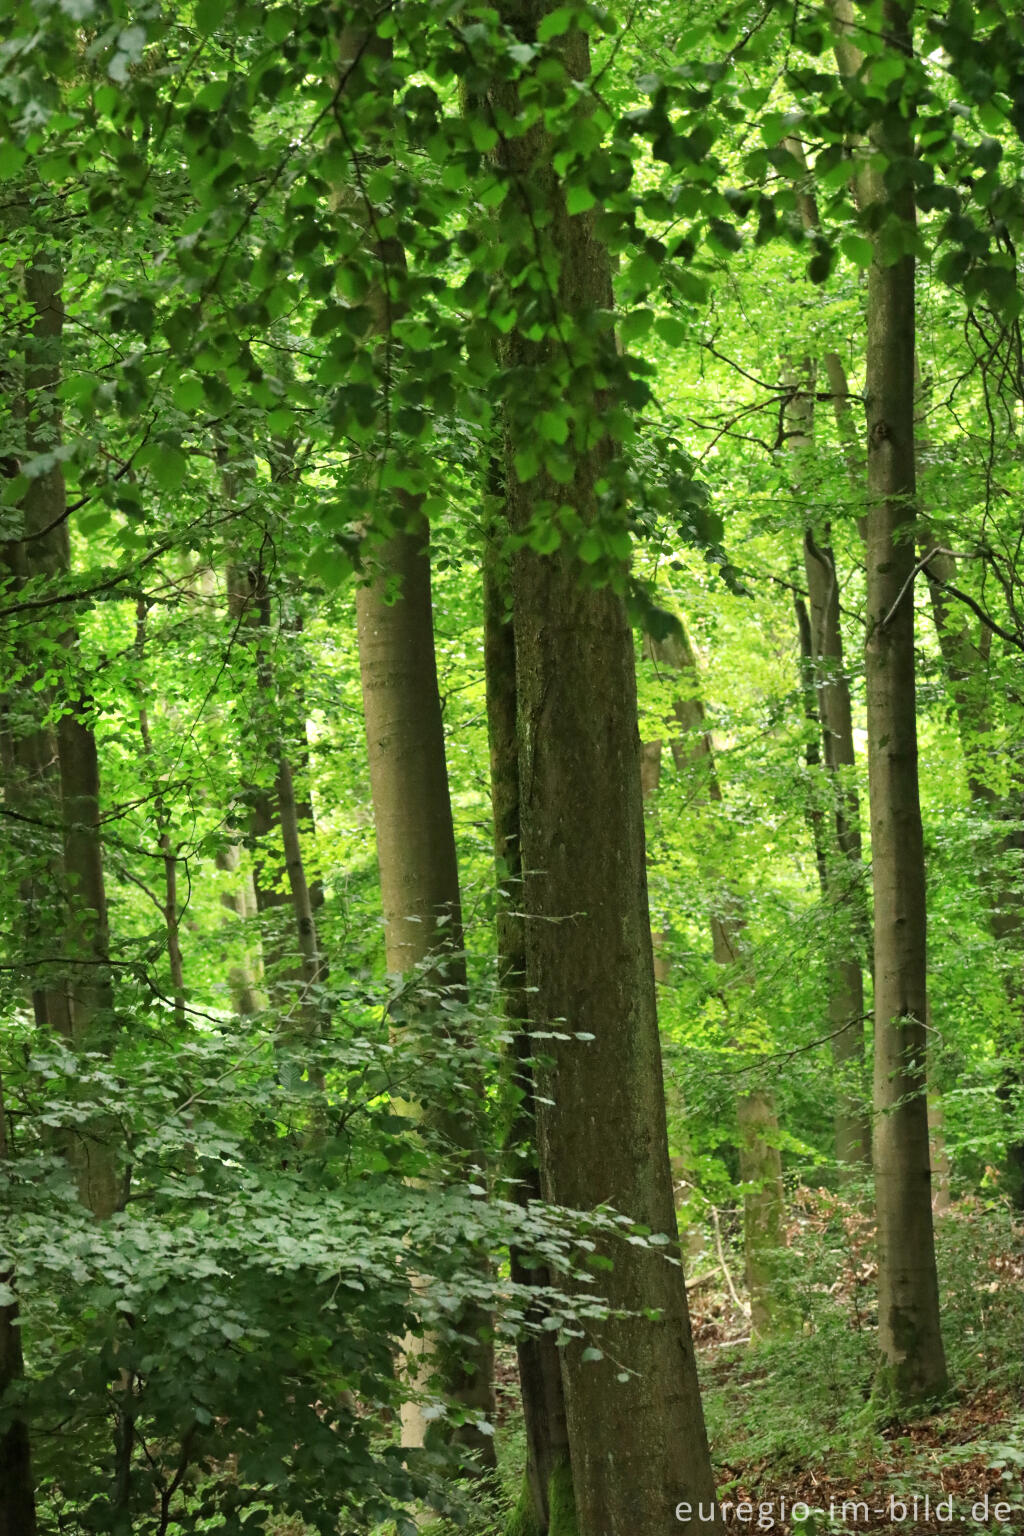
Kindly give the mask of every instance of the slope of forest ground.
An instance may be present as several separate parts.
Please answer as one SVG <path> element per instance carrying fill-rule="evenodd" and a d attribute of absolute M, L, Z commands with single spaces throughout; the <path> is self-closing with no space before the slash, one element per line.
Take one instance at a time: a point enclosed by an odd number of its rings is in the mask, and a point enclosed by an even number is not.
<path fill-rule="evenodd" d="M 728 1529 L 835 1536 L 890 1529 L 913 1536 L 944 1531 L 959 1536 L 984 1530 L 991 1536 L 1024 1530 L 1024 1228 L 1000 1202 L 966 1198 L 954 1203 L 937 1224 L 938 1260 L 947 1304 L 945 1338 L 956 1388 L 938 1409 L 897 1420 L 881 1417 L 869 1398 L 875 1363 L 876 1285 L 872 1226 L 853 1205 L 828 1191 L 801 1187 L 793 1192 L 785 1258 L 795 1326 L 787 1336 L 766 1341 L 751 1340 L 749 1313 L 742 1289 L 743 1257 L 729 1237 L 719 1246 L 710 1228 L 690 1260 L 691 1314 L 720 1499 Z M 504 1482 L 497 1514 L 477 1503 L 463 1529 L 471 1536 L 497 1536 L 516 1497 L 523 1450 L 515 1357 L 509 1352 L 499 1358 L 498 1421 Z M 994 1518 L 1000 1504 L 1011 1506 L 1008 1520 Z M 988 1508 L 987 1519 L 971 1517 L 977 1503 Z M 436 1536 L 455 1527 L 430 1526 Z"/>

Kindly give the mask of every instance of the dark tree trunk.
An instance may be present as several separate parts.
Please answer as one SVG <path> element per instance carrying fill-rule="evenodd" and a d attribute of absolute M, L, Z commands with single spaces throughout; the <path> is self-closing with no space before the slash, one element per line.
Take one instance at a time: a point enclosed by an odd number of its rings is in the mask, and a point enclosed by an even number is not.
<path fill-rule="evenodd" d="M 502 580 L 493 543 L 485 553 L 484 590 L 486 687 L 496 870 L 499 890 L 497 929 L 499 980 L 506 1018 L 515 1035 L 509 1063 L 512 1110 L 508 1138 L 508 1174 L 516 1180 L 516 1197 L 525 1205 L 542 1197 L 537 1160 L 534 1074 L 529 1029 L 529 1003 L 526 988 L 526 925 L 523 913 L 523 882 L 520 849 L 519 776 L 514 628 L 507 607 L 506 583 Z M 507 1536 L 546 1536 L 550 1525 L 553 1481 L 562 1478 L 567 1498 L 572 1499 L 569 1444 L 559 1352 L 551 1332 L 540 1329 L 520 1339 L 517 1349 L 527 1454 L 525 1487 Z M 517 1247 L 510 1248 L 511 1279 L 518 1285 L 550 1286 L 552 1278 L 547 1268 L 527 1268 Z"/>
<path fill-rule="evenodd" d="M 587 586 L 570 554 L 540 555 L 526 549 L 516 559 L 512 583 L 518 695 L 521 847 L 531 1028 L 592 1036 L 592 1040 L 544 1041 L 537 1110 L 541 1183 L 546 1199 L 586 1211 L 607 1202 L 665 1238 L 673 1255 L 678 1243 L 668 1151 L 646 876 L 633 641 L 622 600 L 609 590 Z M 618 1242 L 604 1282 L 609 1303 L 641 1315 L 607 1319 L 593 1330 L 604 1359 L 585 1362 L 581 1343 L 564 1348 L 562 1367 L 576 1508 L 582 1536 L 630 1536 L 716 1528 L 698 1515 L 714 1496 L 682 1271 L 653 1248 Z M 613 329 L 598 318 L 611 310 L 610 266 L 588 214 L 569 218 L 541 126 L 502 142 L 497 150 L 517 196 L 539 217 L 559 286 L 558 299 L 585 351 L 587 377 L 593 380 L 616 356 Z M 536 426 L 525 403 L 509 412 L 507 482 L 510 522 L 517 533 L 531 523 L 540 502 L 569 503 L 586 523 L 596 512 L 595 485 L 606 448 L 576 449 L 572 484 L 555 486 L 544 474 L 522 483 L 514 470 L 517 453 L 536 442 Z M 554 363 L 554 344 L 534 343 L 513 329 L 504 361 L 507 370 L 539 378 Z M 503 6 L 504 19 L 524 38 L 531 38 L 545 7 L 522 2 Z M 574 30 L 565 39 L 565 62 L 573 78 L 586 79 L 590 68 L 586 38 Z M 515 115 L 520 107 L 513 88 L 497 85 L 493 109 Z M 688 1501 L 693 1520 L 678 1522 L 674 1508 Z"/>
<path fill-rule="evenodd" d="M 868 275 L 867 408 L 868 475 L 866 671 L 875 941 L 875 1169 L 879 1256 L 879 1340 L 883 1361 L 878 1390 L 904 1403 L 928 1399 L 945 1390 L 947 1379 L 940 1325 L 932 1214 L 926 1087 L 927 956 L 924 852 L 918 782 L 913 601 L 915 489 L 914 418 L 915 264 L 911 255 L 888 264 L 876 256 Z M 915 221 L 913 183 L 906 177 L 895 191 L 875 172 L 870 179 L 871 210 L 879 220 L 894 219 L 910 229 Z M 875 147 L 890 159 L 909 158 L 912 147 L 906 125 L 890 113 L 874 135 Z M 884 23 L 892 48 L 911 50 L 911 10 L 899 0 L 885 0 Z"/>

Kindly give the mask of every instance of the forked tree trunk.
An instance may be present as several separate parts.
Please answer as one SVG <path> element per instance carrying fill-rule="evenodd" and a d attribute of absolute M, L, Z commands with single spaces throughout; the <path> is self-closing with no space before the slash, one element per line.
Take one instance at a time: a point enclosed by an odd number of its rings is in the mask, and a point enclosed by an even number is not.
<path fill-rule="evenodd" d="M 537 1110 L 541 1181 L 547 1200 L 585 1211 L 607 1202 L 665 1238 L 670 1253 L 678 1252 L 667 1138 L 646 878 L 633 642 L 623 603 L 612 591 L 587 586 L 567 553 L 543 556 L 526 549 L 516 559 L 512 583 L 518 692 L 521 842 L 531 1027 L 594 1038 L 544 1041 Z M 593 1328 L 603 1359 L 586 1361 L 582 1342 L 566 1345 L 561 1363 L 580 1536 L 629 1536 L 718 1528 L 710 1507 L 714 1494 L 682 1272 L 656 1248 L 619 1241 L 602 1279 L 609 1304 L 637 1315 L 608 1318 Z M 610 264 L 587 215 L 569 218 L 542 127 L 500 142 L 497 152 L 515 198 L 527 201 L 539 220 L 564 311 L 586 322 L 586 355 L 594 378 L 616 353 L 612 326 L 600 336 L 597 315 L 611 309 Z M 576 449 L 573 482 L 556 486 L 543 474 L 523 483 L 515 472 L 516 455 L 536 442 L 536 426 L 524 404 L 507 419 L 507 497 L 513 530 L 525 529 L 542 501 L 569 502 L 584 521 L 592 520 L 603 449 Z M 542 375 L 558 354 L 512 330 L 505 366 Z M 533 39 L 543 6 L 511 2 L 501 8 L 505 20 L 526 42 Z M 573 79 L 587 79 L 590 65 L 586 38 L 573 29 L 564 40 L 565 61 Z M 514 87 L 494 85 L 492 108 L 515 116 L 520 110 Z M 675 1519 L 680 1502 L 692 1505 L 692 1520 Z"/>
<path fill-rule="evenodd" d="M 526 990 L 526 925 L 523 913 L 523 875 L 521 862 L 516 672 L 514 631 L 493 540 L 486 551 L 484 568 L 485 668 L 496 871 L 499 889 L 497 932 L 499 980 L 505 1014 L 515 1038 L 510 1054 L 512 1114 L 509 1130 L 509 1175 L 516 1179 L 515 1196 L 525 1205 L 542 1197 L 537 1159 L 534 1073 L 529 1032 L 529 1002 Z M 541 1317 L 533 1317 L 535 1331 L 518 1340 L 517 1351 L 526 1442 L 525 1484 L 504 1536 L 570 1536 L 566 1530 L 552 1529 L 552 1508 L 574 1512 L 568 1433 L 559 1352 L 551 1332 L 539 1327 Z M 514 1245 L 510 1250 L 510 1275 L 515 1284 L 545 1286 L 553 1283 L 548 1268 L 527 1268 Z"/>
<path fill-rule="evenodd" d="M 910 254 L 886 265 L 878 253 L 869 268 L 866 388 L 868 461 L 866 674 L 875 942 L 875 1122 L 874 1155 L 879 1255 L 879 1344 L 883 1355 L 877 1390 L 903 1404 L 928 1399 L 944 1391 L 947 1379 L 940 1325 L 932 1214 L 926 1091 L 927 960 L 924 850 L 918 785 L 914 637 L 914 420 L 915 262 Z M 894 221 L 909 231 L 915 223 L 913 184 L 906 176 L 895 190 L 874 172 L 870 179 L 871 215 L 880 223 Z M 875 150 L 888 158 L 911 158 L 912 139 L 903 121 L 890 112 L 872 134 Z M 891 48 L 911 51 L 911 9 L 900 0 L 885 0 L 882 17 Z"/>

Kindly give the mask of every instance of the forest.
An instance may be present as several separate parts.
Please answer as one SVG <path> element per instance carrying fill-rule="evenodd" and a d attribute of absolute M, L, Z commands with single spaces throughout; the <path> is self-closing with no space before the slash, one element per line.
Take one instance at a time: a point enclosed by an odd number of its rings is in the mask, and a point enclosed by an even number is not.
<path fill-rule="evenodd" d="M 655 1536 L 1012 1534 L 1024 1520 L 1024 15 L 1011 0 L 1 0 L 0 52 L 0 1536 Z"/>

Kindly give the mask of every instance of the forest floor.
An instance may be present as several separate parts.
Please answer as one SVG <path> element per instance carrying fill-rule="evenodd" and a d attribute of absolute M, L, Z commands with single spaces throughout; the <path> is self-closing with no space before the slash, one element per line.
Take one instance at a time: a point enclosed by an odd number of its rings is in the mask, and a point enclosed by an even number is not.
<path fill-rule="evenodd" d="M 791 1329 L 766 1342 L 750 1344 L 750 1320 L 727 1284 L 700 1289 L 690 1305 L 721 1500 L 744 1507 L 727 1511 L 728 1529 L 781 1533 L 797 1528 L 810 1536 L 893 1530 L 894 1536 L 986 1532 L 990 1536 L 1024 1532 L 1024 1229 L 1000 1207 L 975 1200 L 957 1204 L 936 1222 L 944 1328 L 951 1387 L 948 1398 L 933 1411 L 899 1419 L 883 1414 L 870 1394 L 874 1370 L 874 1232 L 856 1213 L 823 1191 L 799 1191 L 789 1240 L 792 1265 L 780 1288 L 789 1291 Z"/>
<path fill-rule="evenodd" d="M 824 1191 L 799 1190 L 792 1200 L 786 1271 L 779 1280 L 787 1326 L 768 1342 L 751 1341 L 749 1316 L 741 1293 L 742 1259 L 726 1237 L 721 1250 L 711 1237 L 689 1260 L 692 1323 L 719 1491 L 729 1531 L 771 1536 L 856 1536 L 890 1529 L 893 1536 L 1020 1536 L 1024 1529 L 1024 1229 L 1000 1206 L 973 1200 L 959 1203 L 939 1219 L 937 1239 L 951 1392 L 936 1410 L 898 1420 L 884 1417 L 870 1396 L 874 1370 L 875 1278 L 872 1229 L 855 1210 Z M 518 1392 L 514 1356 L 499 1364 L 498 1413 L 502 1440 L 517 1451 Z M 500 1531 L 500 1526 L 482 1525 L 479 1536 Z"/>

